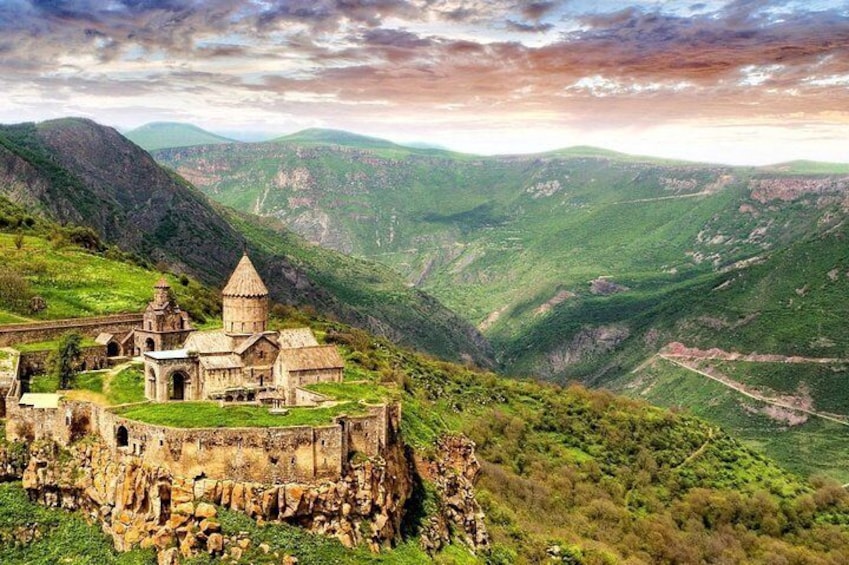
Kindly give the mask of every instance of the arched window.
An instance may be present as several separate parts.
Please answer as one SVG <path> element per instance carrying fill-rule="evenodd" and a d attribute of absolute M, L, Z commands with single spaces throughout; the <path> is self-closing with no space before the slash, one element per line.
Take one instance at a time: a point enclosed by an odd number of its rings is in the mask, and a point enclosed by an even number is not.
<path fill-rule="evenodd" d="M 117 447 L 124 447 L 128 446 L 128 430 L 122 425 L 117 428 L 116 433 L 116 443 Z"/>
<path fill-rule="evenodd" d="M 145 341 L 145 351 L 154 351 L 155 349 L 155 343 L 153 339 L 148 337 Z"/>

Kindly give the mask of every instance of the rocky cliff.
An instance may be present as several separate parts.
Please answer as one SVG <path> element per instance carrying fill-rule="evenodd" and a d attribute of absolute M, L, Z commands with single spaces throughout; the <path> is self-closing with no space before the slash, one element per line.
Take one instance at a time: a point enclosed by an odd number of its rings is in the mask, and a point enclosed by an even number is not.
<path fill-rule="evenodd" d="M 440 440 L 434 460 L 407 457 L 401 444 L 388 448 L 385 458 L 374 458 L 351 466 L 341 480 L 307 484 L 268 485 L 230 480 L 174 477 L 167 469 L 142 464 L 136 456 L 112 452 L 105 444 L 90 437 L 65 449 L 50 441 L 33 444 L 23 476 L 23 486 L 34 500 L 51 507 L 81 511 L 102 525 L 120 551 L 138 547 L 154 547 L 164 562 L 173 562 L 179 552 L 184 558 L 201 553 L 226 555 L 237 560 L 250 540 L 225 536 L 217 519 L 219 507 L 241 512 L 259 521 L 289 523 L 319 534 L 335 537 L 348 547 L 364 544 L 376 551 L 398 539 L 416 472 L 436 487 L 438 511 L 427 518 L 420 531 L 423 548 L 435 552 L 450 540 L 452 530 L 472 550 L 488 547 L 489 541 L 483 521 L 484 516 L 474 496 L 473 484 L 479 470 L 472 441 L 455 436 Z M 11 456 L 4 455 L 0 465 L 8 463 L 9 477 L 21 472 L 20 461 L 13 465 Z"/>
<path fill-rule="evenodd" d="M 174 476 L 166 469 L 144 465 L 134 456 L 114 453 L 99 441 L 87 439 L 64 450 L 50 441 L 34 445 L 28 465 L 23 473 L 23 485 L 32 498 L 46 505 L 81 511 L 100 522 L 120 551 L 139 546 L 165 550 L 176 546 L 185 557 L 204 551 L 215 554 L 231 551 L 216 519 L 218 507 L 228 508 L 268 522 L 284 522 L 300 526 L 312 532 L 333 536 L 349 547 L 363 543 L 376 550 L 398 536 L 411 482 L 410 469 L 400 447 L 388 450 L 386 458 L 376 458 L 352 466 L 340 481 L 312 484 L 273 485 L 203 478 L 187 479 Z"/>
<path fill-rule="evenodd" d="M 489 544 L 489 538 L 484 521 L 484 514 L 475 497 L 473 487 L 480 471 L 480 466 L 475 455 L 474 442 L 463 436 L 448 436 L 438 440 L 436 456 L 432 459 L 415 458 L 416 468 L 420 476 L 434 485 L 438 500 L 438 512 L 429 517 L 421 535 L 422 546 L 429 552 L 437 551 L 450 541 L 451 530 L 461 536 L 462 541 L 472 550 L 486 548 Z"/>

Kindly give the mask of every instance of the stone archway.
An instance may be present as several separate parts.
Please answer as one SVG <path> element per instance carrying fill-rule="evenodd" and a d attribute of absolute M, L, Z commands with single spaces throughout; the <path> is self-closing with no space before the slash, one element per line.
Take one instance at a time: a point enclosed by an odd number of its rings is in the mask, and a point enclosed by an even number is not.
<path fill-rule="evenodd" d="M 186 399 L 186 387 L 188 379 L 188 375 L 182 371 L 176 371 L 170 375 L 169 382 L 169 392 L 168 399 L 171 400 L 181 401 Z"/>
<path fill-rule="evenodd" d="M 128 429 L 122 425 L 117 428 L 116 433 L 116 443 L 117 447 L 125 447 L 129 445 Z"/>
<path fill-rule="evenodd" d="M 145 341 L 145 351 L 154 351 L 155 349 L 155 343 L 153 339 L 148 337 Z"/>
<path fill-rule="evenodd" d="M 111 341 L 107 343 L 107 357 L 116 357 L 120 355 L 120 346 L 116 341 Z"/>

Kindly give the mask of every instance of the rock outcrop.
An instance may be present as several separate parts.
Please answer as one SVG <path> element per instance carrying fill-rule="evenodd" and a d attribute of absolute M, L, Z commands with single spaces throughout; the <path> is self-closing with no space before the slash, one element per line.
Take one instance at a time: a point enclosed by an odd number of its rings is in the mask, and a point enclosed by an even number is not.
<path fill-rule="evenodd" d="M 428 518 L 421 535 L 422 546 L 430 553 L 437 551 L 450 541 L 450 533 L 452 529 L 472 551 L 483 549 L 489 546 L 489 538 L 484 521 L 484 514 L 474 495 L 473 485 L 481 468 L 475 456 L 474 442 L 463 436 L 446 436 L 437 441 L 437 455 L 431 460 L 416 458 L 416 468 L 420 475 L 434 485 L 439 501 L 439 512 Z"/>
<path fill-rule="evenodd" d="M 218 507 L 228 508 L 268 522 L 285 522 L 303 527 L 309 531 L 337 537 L 347 547 L 363 543 L 375 550 L 397 537 L 411 485 L 410 470 L 400 445 L 388 448 L 385 458 L 374 458 L 351 466 L 341 480 L 307 484 L 274 485 L 202 478 L 191 479 L 175 477 L 165 469 L 142 464 L 137 457 L 123 453 L 116 454 L 98 440 L 85 439 L 66 450 L 51 442 L 41 442 L 33 446 L 29 464 L 23 474 L 23 486 L 33 498 L 46 505 L 82 511 L 101 523 L 105 532 L 111 535 L 118 550 L 127 550 L 133 547 L 156 547 L 163 559 L 173 557 L 176 549 L 185 557 L 201 552 L 222 553 L 225 545 L 217 519 Z"/>
<path fill-rule="evenodd" d="M 27 444 L 17 443 L 10 443 L 0 439 L 0 482 L 4 482 L 19 479 L 27 466 L 29 459 L 29 450 Z"/>

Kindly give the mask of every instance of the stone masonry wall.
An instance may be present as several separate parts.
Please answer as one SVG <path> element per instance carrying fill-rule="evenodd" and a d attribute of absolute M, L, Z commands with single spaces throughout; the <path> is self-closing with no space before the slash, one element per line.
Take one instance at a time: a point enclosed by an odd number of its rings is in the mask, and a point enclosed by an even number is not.
<path fill-rule="evenodd" d="M 47 359 L 52 351 L 35 351 L 29 352 L 21 353 L 18 376 L 25 378 L 34 375 L 47 372 Z M 105 368 L 108 364 L 106 345 L 93 345 L 81 348 L 81 356 L 79 364 L 82 370 L 95 370 Z"/>
<path fill-rule="evenodd" d="M 280 428 L 205 428 L 183 429 L 153 425 L 124 418 L 103 407 L 86 402 L 62 400 L 58 409 L 37 409 L 18 405 L 16 397 L 7 398 L 8 423 L 6 427 L 7 439 L 14 441 L 52 440 L 63 446 L 87 434 L 95 433 L 114 453 L 136 455 L 144 463 L 160 466 L 179 476 L 242 480 L 274 484 L 289 481 L 307 482 L 340 478 L 351 453 L 357 451 L 369 457 L 381 456 L 400 425 L 400 413 L 394 419 L 395 407 L 379 406 L 369 407 L 370 415 L 353 417 L 340 416 L 337 423 L 324 426 L 303 426 Z"/>
<path fill-rule="evenodd" d="M 56 320 L 18 324 L 3 324 L 0 328 L 0 347 L 24 343 L 29 343 L 50 340 L 56 338 L 69 331 L 75 330 L 88 337 L 95 337 L 100 333 L 125 333 L 142 324 L 142 314 L 136 314 L 121 314 L 117 315 Z"/>
<path fill-rule="evenodd" d="M 390 447 L 383 457 L 352 466 L 337 480 L 305 484 L 291 482 L 273 485 L 245 481 L 179 478 L 165 468 L 149 465 L 136 456 L 124 453 L 117 456 L 104 442 L 76 442 L 66 452 L 51 442 L 36 444 L 23 477 L 23 485 L 33 498 L 46 505 L 84 511 L 102 524 L 103 529 L 112 536 L 117 550 L 128 550 L 135 546 L 154 547 L 160 550 L 177 546 L 185 557 L 201 551 L 221 554 L 224 548 L 215 504 L 270 522 L 286 522 L 303 527 L 313 532 L 334 536 L 348 546 L 365 543 L 376 549 L 396 538 L 399 533 L 404 506 L 411 488 L 410 467 L 399 444 Z"/>

